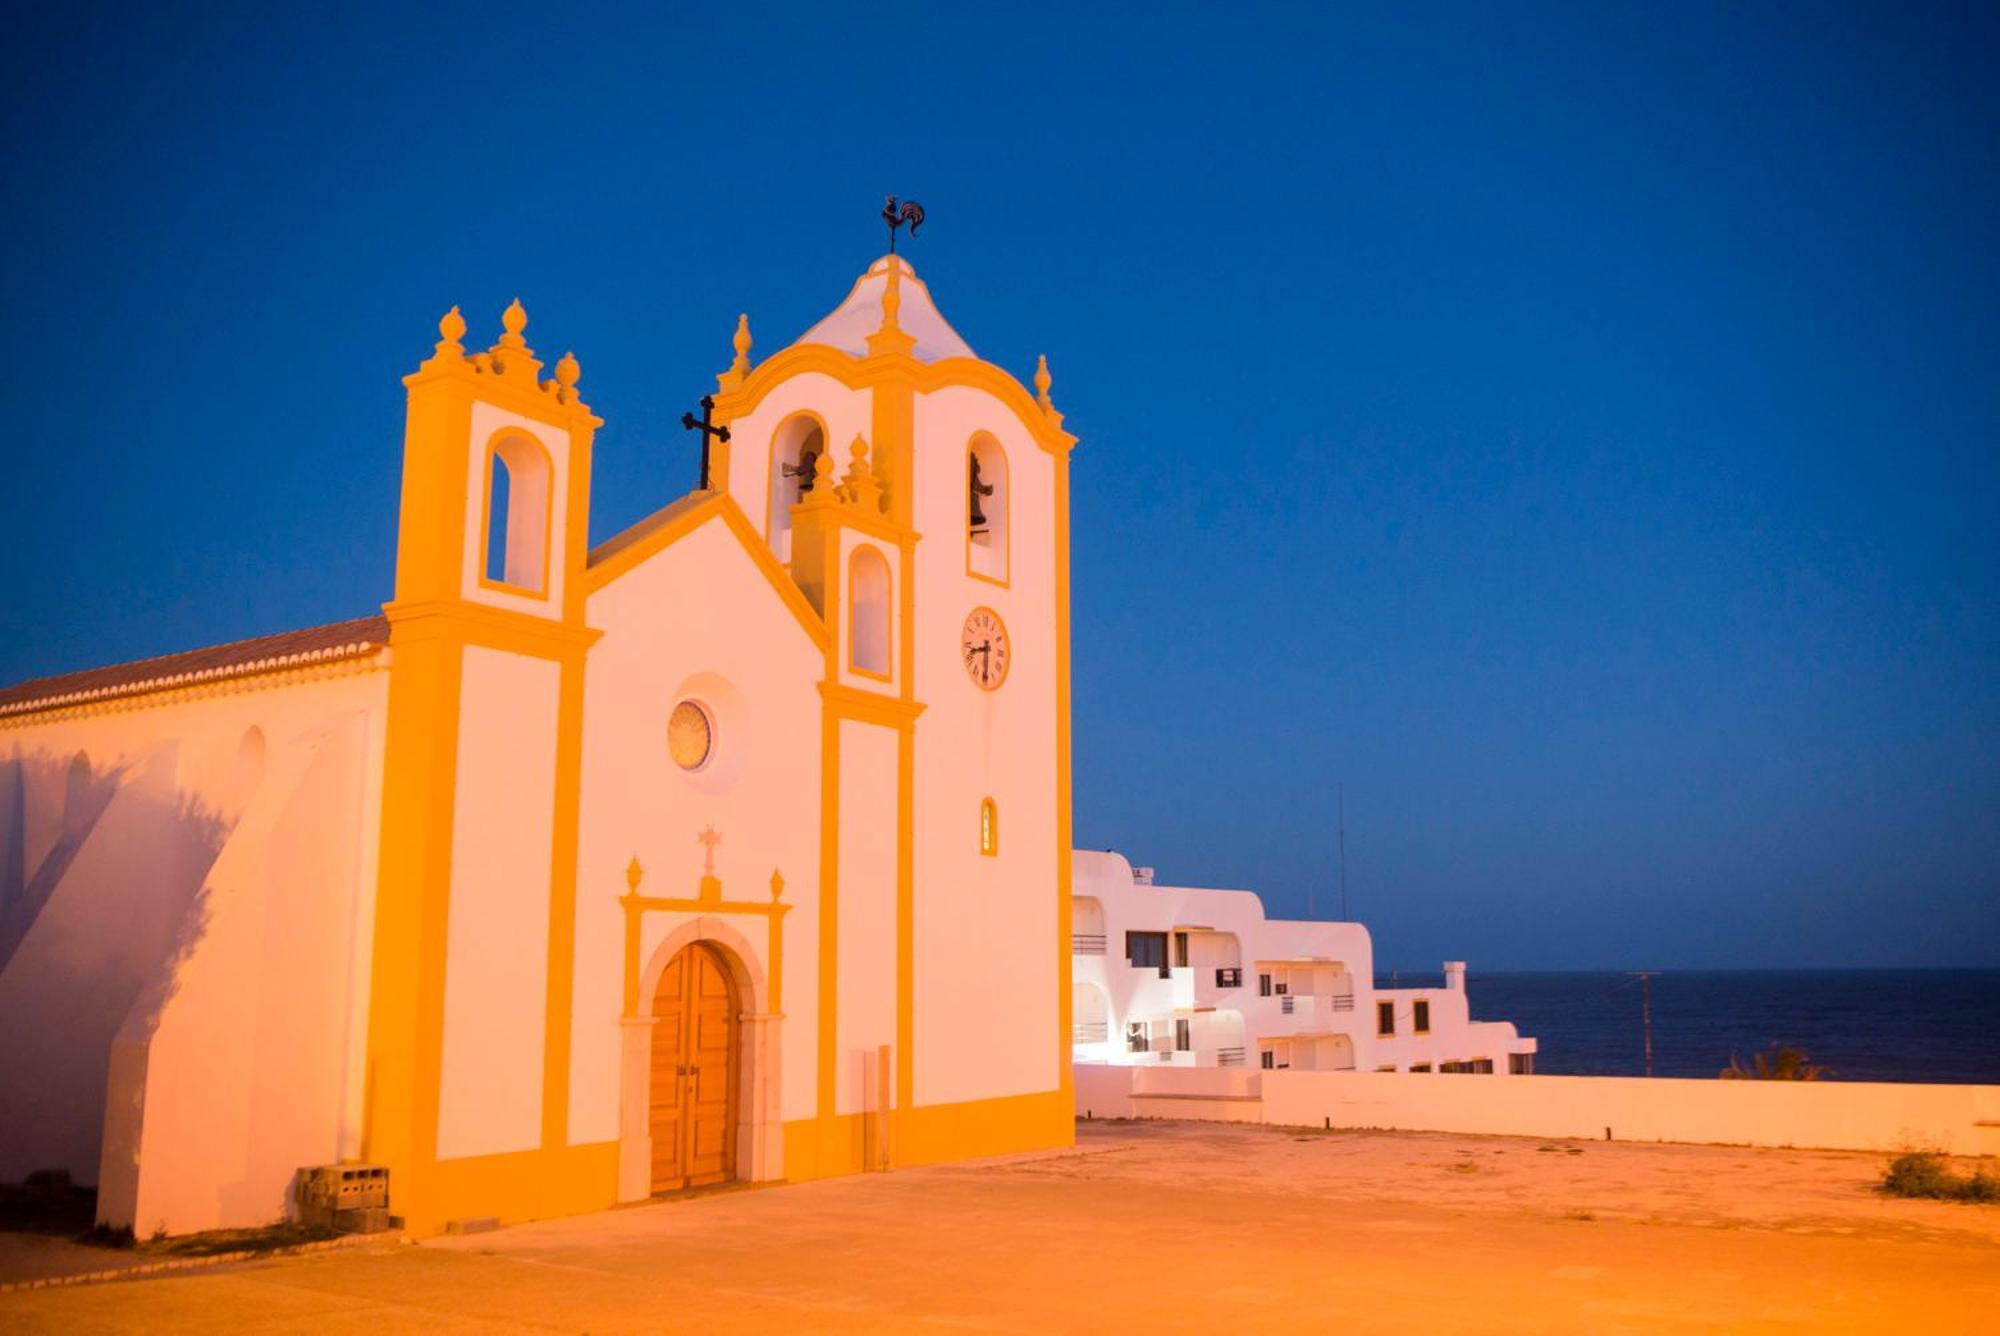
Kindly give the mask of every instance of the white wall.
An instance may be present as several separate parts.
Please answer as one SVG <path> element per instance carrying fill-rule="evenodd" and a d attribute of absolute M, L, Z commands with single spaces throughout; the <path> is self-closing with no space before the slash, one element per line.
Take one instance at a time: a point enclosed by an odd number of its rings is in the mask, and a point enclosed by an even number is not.
<path fill-rule="evenodd" d="M 705 853 L 695 837 L 711 824 L 723 836 L 714 858 L 725 900 L 768 903 L 771 873 L 782 872 L 789 911 L 784 924 L 783 1117 L 812 1117 L 817 1083 L 818 902 L 823 655 L 720 518 L 714 518 L 592 595 L 586 621 L 605 634 L 590 651 L 586 671 L 571 1065 L 570 1139 L 576 1145 L 618 1137 L 625 877 L 635 856 L 643 867 L 642 895 L 690 899 L 698 894 Z M 701 701 L 715 715 L 715 755 L 703 770 L 684 772 L 669 758 L 666 721 L 677 701 Z M 756 952 L 765 952 L 762 918 L 735 919 Z M 656 913 L 645 924 L 648 950 L 670 930 Z M 740 440 L 738 459 L 758 453 Z"/>
<path fill-rule="evenodd" d="M 1935 1148 L 1958 1154 L 2000 1154 L 2000 1126 L 1977 1127 L 1979 1122 L 2000 1123 L 2000 1086 L 1819 1082 L 1783 1082 L 1544 1076 L 1498 1081 L 1471 1074 L 1392 1074 L 1289 1071 L 1263 1073 L 1264 1120 L 1271 1124 L 1348 1127 L 1601 1139 L 1609 1128 L 1613 1139 L 1880 1150 Z"/>
<path fill-rule="evenodd" d="M 292 1169 L 353 1153 L 359 1138 L 386 674 L 368 670 L 380 657 L 305 678 L 262 677 L 12 723 L 0 734 L 0 801 L 19 799 L 18 820 L 0 820 L 0 868 L 22 869 L 20 892 L 35 888 L 39 910 L 0 974 L 0 1070 L 18 1075 L 0 1082 L 0 1180 L 41 1168 L 66 1168 L 81 1182 L 100 1180 L 100 1209 L 111 1224 L 173 1230 L 263 1223 L 279 1215 Z M 84 752 L 90 781 L 71 791 L 71 760 Z"/>
<path fill-rule="evenodd" d="M 840 724 L 840 763 L 837 920 L 836 1113 L 844 1114 L 873 1110 L 879 1105 L 871 1065 L 880 1046 L 896 1044 L 897 999 L 896 734 L 892 729 L 845 719 Z M 892 1061 L 906 1060 L 897 1052 Z"/>
<path fill-rule="evenodd" d="M 541 1144 L 549 907 L 559 667 L 552 661 L 475 646 L 464 649 L 444 987 L 444 1025 L 436 1154 L 442 1159 L 533 1149 Z"/>
<path fill-rule="evenodd" d="M 916 397 L 914 524 L 924 539 L 917 545 L 914 688 L 926 708 L 916 728 L 914 1011 L 917 1104 L 938 1104 L 1051 1090 L 1058 1085 L 1064 1053 L 1057 1026 L 1061 995 L 1069 986 L 1057 937 L 1059 847 L 1056 836 L 1057 715 L 1053 461 L 1006 406 L 979 389 L 949 387 Z M 1009 579 L 1005 585 L 966 574 L 967 446 L 978 431 L 998 441 L 1008 460 Z M 959 648 L 964 618 L 978 605 L 999 613 L 1013 648 L 1008 678 L 995 692 L 978 689 L 963 669 Z M 999 854 L 985 858 L 978 849 L 979 805 L 988 796 L 998 805 Z"/>
<path fill-rule="evenodd" d="M 381 715 L 357 712 L 329 717 L 312 731 L 274 746 L 269 770 L 207 878 L 202 908 L 205 924 L 200 946 L 179 966 L 164 1013 L 135 1007 L 117 1042 L 142 1063 L 145 1076 L 136 1165 L 139 1170 L 130 1216 L 110 1223 L 133 1225 L 142 1236 L 161 1228 L 175 1234 L 265 1222 L 286 1214 L 293 1175 L 302 1167 L 354 1156 L 360 1147 L 360 1111 L 346 1104 L 365 1063 L 365 1007 L 324 1005 L 355 994 L 352 964 L 373 928 L 361 913 L 360 870 L 371 857 L 362 837 L 373 815 L 370 763 L 379 753 Z M 107 1137 L 102 1183 L 133 1171 L 115 1164 L 120 1149 Z"/>

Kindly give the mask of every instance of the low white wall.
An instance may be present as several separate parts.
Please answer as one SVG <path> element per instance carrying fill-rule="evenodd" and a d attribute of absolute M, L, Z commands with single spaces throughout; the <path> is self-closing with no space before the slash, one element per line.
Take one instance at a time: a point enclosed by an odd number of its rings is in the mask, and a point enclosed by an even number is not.
<path fill-rule="evenodd" d="M 1258 1104 L 1259 1078 L 1269 1074 L 1259 1070 L 1239 1068 L 1200 1068 L 1165 1066 L 1076 1064 L 1073 1069 L 1077 1116 L 1101 1118 L 1149 1117 L 1262 1122 Z"/>
<path fill-rule="evenodd" d="M 1656 1141 L 1875 1150 L 1926 1148 L 1970 1155 L 2000 1153 L 2000 1086 L 1537 1076 L 1502 1080 L 1476 1074 L 1404 1074 L 1290 1071 L 1262 1072 L 1263 1122 L 1280 1125 L 1354 1127 L 1596 1139 Z"/>

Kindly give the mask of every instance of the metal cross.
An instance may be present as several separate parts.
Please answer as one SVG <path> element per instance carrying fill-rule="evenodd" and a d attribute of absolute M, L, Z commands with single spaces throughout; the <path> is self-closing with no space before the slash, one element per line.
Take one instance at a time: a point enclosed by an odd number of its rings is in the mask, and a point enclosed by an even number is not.
<path fill-rule="evenodd" d="M 727 443 L 730 439 L 730 431 L 726 425 L 717 425 L 712 422 L 713 396 L 704 395 L 699 401 L 703 416 L 699 420 L 690 412 L 683 414 L 682 424 L 685 429 L 698 430 L 702 433 L 702 443 L 699 480 L 699 489 L 705 491 L 710 490 L 710 438 Z"/>
<path fill-rule="evenodd" d="M 705 858 L 704 871 L 706 875 L 714 875 L 714 866 L 715 846 L 722 842 L 723 838 L 711 824 L 697 836 L 697 842 L 705 846 Z"/>

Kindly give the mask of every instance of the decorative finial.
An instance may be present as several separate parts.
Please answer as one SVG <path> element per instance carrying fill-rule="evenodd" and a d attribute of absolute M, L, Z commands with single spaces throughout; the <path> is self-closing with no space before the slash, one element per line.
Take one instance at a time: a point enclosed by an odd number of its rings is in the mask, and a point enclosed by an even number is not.
<path fill-rule="evenodd" d="M 866 337 L 865 342 L 871 355 L 906 354 L 913 351 L 917 339 L 900 328 L 899 317 L 901 303 L 900 282 L 902 264 L 891 257 L 887 268 L 886 281 L 881 302 L 882 321 L 878 329 Z"/>
<path fill-rule="evenodd" d="M 1045 410 L 1053 408 L 1050 392 L 1052 377 L 1048 367 L 1046 354 L 1038 356 L 1038 363 L 1034 378 L 1038 401 Z"/>
<path fill-rule="evenodd" d="M 439 339 L 435 345 L 434 355 L 422 365 L 429 367 L 445 364 L 462 364 L 465 350 L 460 340 L 466 331 L 467 326 L 457 306 L 453 306 L 438 322 Z"/>
<path fill-rule="evenodd" d="M 850 447 L 850 464 L 842 482 L 841 490 L 846 500 L 866 511 L 880 509 L 880 501 L 883 489 L 870 464 L 868 445 L 858 433 Z"/>
<path fill-rule="evenodd" d="M 772 901 L 776 902 L 781 898 L 785 883 L 779 870 L 774 869 L 770 879 L 770 893 Z"/>
<path fill-rule="evenodd" d="M 517 297 L 502 314 L 503 333 L 498 342 L 491 348 L 487 359 L 474 358 L 476 369 L 484 373 L 498 374 L 504 379 L 521 382 L 531 387 L 539 385 L 537 374 L 542 364 L 534 356 L 522 335 L 528 321 L 526 311 Z"/>
<path fill-rule="evenodd" d="M 739 314 L 739 322 L 733 338 L 735 356 L 731 370 L 741 373 L 749 370 L 749 354 L 752 344 L 751 332 L 747 313 Z"/>
<path fill-rule="evenodd" d="M 635 854 L 630 862 L 625 874 L 630 894 L 636 895 L 643 873 L 642 867 Z"/>
<path fill-rule="evenodd" d="M 900 288 L 900 266 L 892 263 L 888 268 L 887 279 L 881 304 L 882 318 L 880 329 L 884 332 L 900 330 L 899 317 L 901 301 Z"/>
<path fill-rule="evenodd" d="M 869 448 L 864 439 L 857 433 L 850 447 L 850 462 L 843 480 L 845 484 L 850 485 L 871 475 L 868 459 Z"/>
<path fill-rule="evenodd" d="M 566 352 L 557 364 L 555 370 L 557 382 L 565 392 L 574 392 L 580 376 L 580 365 L 572 352 Z"/>
<path fill-rule="evenodd" d="M 501 341 L 503 346 L 512 347 L 526 346 L 522 334 L 528 322 L 527 312 L 517 296 L 503 312 L 502 321 L 505 332 Z"/>

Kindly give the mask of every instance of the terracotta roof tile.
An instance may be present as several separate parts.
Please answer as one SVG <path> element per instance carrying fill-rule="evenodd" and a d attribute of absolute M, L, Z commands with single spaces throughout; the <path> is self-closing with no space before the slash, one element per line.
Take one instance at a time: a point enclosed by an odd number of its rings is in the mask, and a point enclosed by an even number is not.
<path fill-rule="evenodd" d="M 376 615 L 115 665 L 31 680 L 0 690 L 0 716 L 115 696 L 192 680 L 204 680 L 369 652 L 387 644 L 389 627 L 386 617 Z"/>

